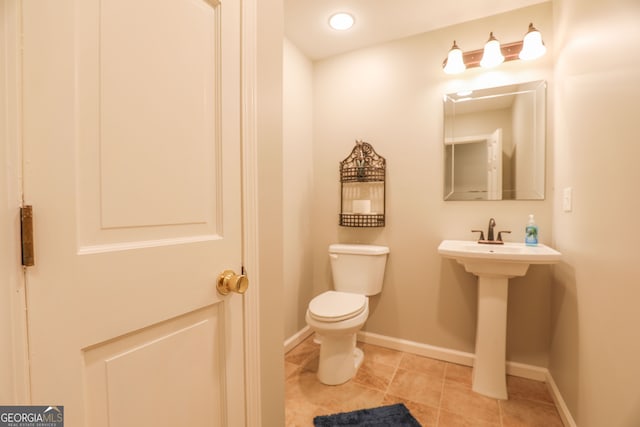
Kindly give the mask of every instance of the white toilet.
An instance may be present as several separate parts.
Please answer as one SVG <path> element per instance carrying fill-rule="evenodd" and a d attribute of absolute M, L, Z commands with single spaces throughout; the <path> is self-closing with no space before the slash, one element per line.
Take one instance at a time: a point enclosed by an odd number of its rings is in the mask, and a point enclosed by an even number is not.
<path fill-rule="evenodd" d="M 306 322 L 320 340 L 320 352 L 317 376 L 320 382 L 329 385 L 342 384 L 353 377 L 363 360 L 363 352 L 356 347 L 356 332 L 362 328 L 369 315 L 368 296 L 379 294 L 382 289 L 385 266 L 389 248 L 385 246 L 350 244 L 333 244 L 328 247 L 335 290 L 322 293 L 311 300 L 306 313 Z"/>

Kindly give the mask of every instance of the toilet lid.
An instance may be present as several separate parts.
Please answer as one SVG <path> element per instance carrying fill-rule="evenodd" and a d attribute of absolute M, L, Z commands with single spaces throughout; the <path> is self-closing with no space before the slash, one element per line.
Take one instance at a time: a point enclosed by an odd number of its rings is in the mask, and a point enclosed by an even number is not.
<path fill-rule="evenodd" d="M 335 322 L 348 319 L 357 316 L 365 310 L 366 306 L 367 297 L 363 295 L 344 292 L 332 291 L 328 291 L 313 298 L 309 304 L 309 312 L 312 317 L 320 321 Z"/>

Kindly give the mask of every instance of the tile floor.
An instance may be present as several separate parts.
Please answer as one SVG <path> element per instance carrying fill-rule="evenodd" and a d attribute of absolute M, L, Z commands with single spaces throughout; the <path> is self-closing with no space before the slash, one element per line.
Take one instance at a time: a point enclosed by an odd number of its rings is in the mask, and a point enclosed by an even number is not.
<path fill-rule="evenodd" d="M 309 337 L 285 355 L 286 384 L 285 399 L 286 427 L 312 427 L 315 416 L 403 402 L 422 426 L 435 427 L 469 426 L 478 427 L 507 427 L 518 426 L 563 427 L 561 419 L 545 383 L 511 376 L 507 378 L 509 400 L 495 400 L 471 391 L 471 367 L 450 363 L 363 343 L 357 345 L 365 352 L 365 359 L 355 378 L 342 385 L 327 386 L 317 382 L 316 373 L 320 347 Z"/>

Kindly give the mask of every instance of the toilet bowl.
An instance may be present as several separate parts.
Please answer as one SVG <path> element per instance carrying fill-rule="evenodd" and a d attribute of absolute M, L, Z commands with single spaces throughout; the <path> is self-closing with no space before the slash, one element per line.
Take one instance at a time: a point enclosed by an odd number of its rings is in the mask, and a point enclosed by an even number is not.
<path fill-rule="evenodd" d="M 316 297 L 310 302 L 306 317 L 306 321 L 310 328 L 316 332 L 320 340 L 320 355 L 317 375 L 320 382 L 329 385 L 341 384 L 352 378 L 363 361 L 363 352 L 356 347 L 356 335 L 366 322 L 369 312 L 367 296 L 335 291 L 328 291 Z"/>
<path fill-rule="evenodd" d="M 334 281 L 336 290 L 327 291 L 317 296 L 310 301 L 305 317 L 307 324 L 316 334 L 320 341 L 320 352 L 317 376 L 320 382 L 329 385 L 341 384 L 352 378 L 356 373 L 364 358 L 363 352 L 356 347 L 357 332 L 364 326 L 369 314 L 369 295 L 380 293 L 386 258 L 389 251 L 387 247 L 366 245 L 343 245 L 335 244 L 330 246 L 330 256 Z"/>

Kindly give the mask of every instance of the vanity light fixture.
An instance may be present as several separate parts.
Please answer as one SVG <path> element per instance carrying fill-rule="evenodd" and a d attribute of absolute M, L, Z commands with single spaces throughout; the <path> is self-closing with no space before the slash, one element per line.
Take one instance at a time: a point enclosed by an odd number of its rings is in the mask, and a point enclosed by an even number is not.
<path fill-rule="evenodd" d="M 491 32 L 488 40 L 483 49 L 479 49 L 472 51 L 464 52 L 460 49 L 455 40 L 446 58 L 443 63 L 444 72 L 448 74 L 455 74 L 462 73 L 465 69 L 478 67 L 489 68 L 494 67 L 504 62 L 518 59 L 527 60 L 535 59 L 544 55 L 546 51 L 541 34 L 530 22 L 529 28 L 522 41 L 503 44 L 501 45 L 492 32 Z"/>
<path fill-rule="evenodd" d="M 351 14 L 343 12 L 339 12 L 332 15 L 329 19 L 329 23 L 330 27 L 336 30 L 347 30 L 353 26 L 354 22 L 354 18 Z"/>

